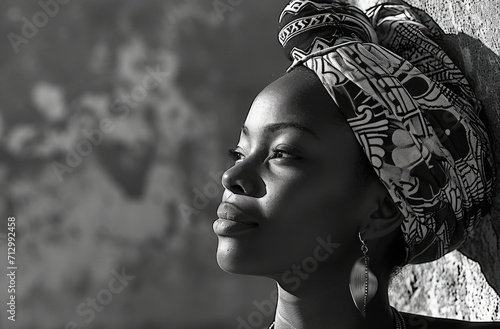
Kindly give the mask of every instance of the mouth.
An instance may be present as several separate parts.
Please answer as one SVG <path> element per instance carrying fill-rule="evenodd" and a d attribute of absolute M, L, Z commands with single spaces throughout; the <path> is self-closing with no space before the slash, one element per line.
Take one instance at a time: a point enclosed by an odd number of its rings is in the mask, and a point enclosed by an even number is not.
<path fill-rule="evenodd" d="M 213 229 L 216 234 L 220 236 L 230 236 L 240 234 L 256 229 L 259 225 L 257 222 L 250 220 L 244 210 L 234 204 L 226 202 L 222 202 L 219 206 L 217 213 L 219 218 L 215 221 L 213 225 Z"/>

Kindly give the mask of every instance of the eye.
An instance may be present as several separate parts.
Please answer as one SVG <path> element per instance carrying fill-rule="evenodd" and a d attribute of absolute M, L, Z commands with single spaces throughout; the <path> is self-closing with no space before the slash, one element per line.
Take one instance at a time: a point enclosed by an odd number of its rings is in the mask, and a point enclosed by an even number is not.
<path fill-rule="evenodd" d="M 286 147 L 282 145 L 278 145 L 278 146 L 272 149 L 272 154 L 270 158 L 271 159 L 284 159 L 297 160 L 302 159 L 298 152 L 294 150 L 287 146 Z"/>
<path fill-rule="evenodd" d="M 230 159 L 236 163 L 237 162 L 244 159 L 244 155 L 237 149 L 239 148 L 230 148 L 227 150 L 227 154 Z"/>

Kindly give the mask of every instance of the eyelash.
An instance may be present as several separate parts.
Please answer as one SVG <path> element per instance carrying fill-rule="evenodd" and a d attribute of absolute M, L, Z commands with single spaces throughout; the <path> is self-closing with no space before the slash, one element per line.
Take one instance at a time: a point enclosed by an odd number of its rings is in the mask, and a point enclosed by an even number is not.
<path fill-rule="evenodd" d="M 227 150 L 227 154 L 230 159 L 235 162 L 242 159 L 240 158 L 244 155 L 237 151 L 236 152 L 236 148 L 230 148 Z"/>
<path fill-rule="evenodd" d="M 303 158 L 302 157 L 295 155 L 291 153 L 278 148 L 274 148 L 270 151 L 272 151 L 272 155 L 270 159 L 279 158 L 286 158 L 295 160 L 299 160 Z M 240 152 L 236 151 L 236 148 L 229 148 L 227 152 L 228 155 L 231 160 L 235 162 L 242 159 L 245 156 Z M 277 157 L 278 154 L 285 154 L 289 156 L 283 157 Z"/>

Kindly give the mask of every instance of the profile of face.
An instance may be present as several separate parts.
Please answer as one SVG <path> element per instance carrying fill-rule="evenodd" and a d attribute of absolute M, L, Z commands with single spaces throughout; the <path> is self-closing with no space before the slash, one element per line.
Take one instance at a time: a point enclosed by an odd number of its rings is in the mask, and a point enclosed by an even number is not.
<path fill-rule="evenodd" d="M 214 230 L 218 237 L 217 262 L 226 272 L 273 277 L 279 275 L 313 254 L 318 245 L 318 239 L 334 243 L 339 248 L 327 259 L 330 264 L 340 263 L 342 258 L 355 252 L 360 256 L 358 234 L 360 227 L 369 217 L 375 206 L 374 198 L 366 197 L 369 192 L 359 180 L 360 158 L 365 156 L 345 118 L 313 72 L 305 68 L 298 68 L 267 86 L 254 100 L 243 126 L 238 144 L 234 150 L 235 164 L 223 174 L 222 183 L 225 189 L 218 211 L 219 219 L 214 222 Z"/>

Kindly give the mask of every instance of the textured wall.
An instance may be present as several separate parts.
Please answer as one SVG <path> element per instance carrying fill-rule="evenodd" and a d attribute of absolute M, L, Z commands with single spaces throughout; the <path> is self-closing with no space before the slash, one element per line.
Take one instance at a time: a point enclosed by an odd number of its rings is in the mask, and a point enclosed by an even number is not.
<path fill-rule="evenodd" d="M 480 264 L 475 263 L 456 252 L 436 262 L 404 269 L 402 276 L 395 281 L 392 301 L 403 309 L 430 315 L 453 317 L 461 319 L 480 320 L 491 319 L 500 320 L 499 294 L 500 294 L 500 221 L 500 194 L 497 192 L 492 213 L 475 233 L 474 237 L 459 250 Z M 446 34 L 443 45 L 450 56 L 463 71 L 473 86 L 478 97 L 483 101 L 485 108 L 484 114 L 494 140 L 496 160 L 500 164 L 500 96 L 498 92 L 500 85 L 498 78 L 500 71 L 500 29 L 498 23 L 500 19 L 500 2 L 496 0 L 479 1 L 451 0 L 413 0 L 408 3 L 426 11 L 442 27 Z M 487 281 L 477 274 L 481 268 Z M 498 180 L 496 191 L 500 191 Z"/>

